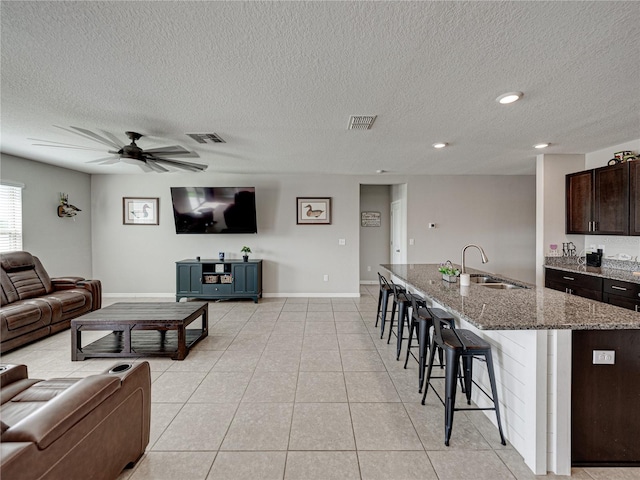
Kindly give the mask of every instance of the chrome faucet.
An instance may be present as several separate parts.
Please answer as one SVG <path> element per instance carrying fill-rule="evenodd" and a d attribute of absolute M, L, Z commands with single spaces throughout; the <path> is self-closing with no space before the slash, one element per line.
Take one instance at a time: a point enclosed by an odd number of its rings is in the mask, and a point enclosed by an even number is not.
<path fill-rule="evenodd" d="M 465 253 L 466 249 L 470 247 L 474 247 L 478 249 L 480 251 L 483 264 L 488 262 L 488 259 L 483 249 L 479 246 L 475 244 L 469 244 L 462 248 L 461 269 L 461 274 L 465 273 Z"/>

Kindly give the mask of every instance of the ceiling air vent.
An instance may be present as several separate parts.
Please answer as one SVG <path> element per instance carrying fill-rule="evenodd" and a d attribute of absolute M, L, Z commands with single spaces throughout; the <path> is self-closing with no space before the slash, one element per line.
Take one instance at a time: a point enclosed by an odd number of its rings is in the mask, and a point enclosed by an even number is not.
<path fill-rule="evenodd" d="M 199 143 L 205 144 L 206 143 L 226 143 L 220 136 L 214 133 L 190 133 L 192 134 L 185 134 L 190 137 Z"/>
<path fill-rule="evenodd" d="M 371 128 L 377 116 L 376 115 L 370 116 L 365 116 L 359 115 L 361 116 L 351 116 L 350 119 L 348 129 L 350 130 L 354 129 L 361 130 L 367 130 Z"/>

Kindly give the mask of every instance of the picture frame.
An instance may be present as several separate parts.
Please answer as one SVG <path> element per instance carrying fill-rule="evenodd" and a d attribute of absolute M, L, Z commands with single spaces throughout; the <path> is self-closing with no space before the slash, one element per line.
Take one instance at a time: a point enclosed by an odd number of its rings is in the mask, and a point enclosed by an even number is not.
<path fill-rule="evenodd" d="M 296 199 L 297 225 L 327 225 L 331 224 L 331 197 L 297 197 Z"/>
<path fill-rule="evenodd" d="M 123 225 L 159 225 L 159 197 L 123 197 Z"/>

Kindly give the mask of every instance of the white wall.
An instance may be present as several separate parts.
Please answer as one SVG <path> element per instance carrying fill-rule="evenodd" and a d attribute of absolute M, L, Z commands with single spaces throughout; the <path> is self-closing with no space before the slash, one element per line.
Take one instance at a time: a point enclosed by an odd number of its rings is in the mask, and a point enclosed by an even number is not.
<path fill-rule="evenodd" d="M 254 252 L 252 257 L 264 259 L 264 293 L 275 295 L 357 295 L 359 291 L 359 254 L 360 184 L 381 184 L 381 177 L 356 177 L 329 175 L 240 175 L 206 173 L 198 174 L 94 175 L 92 179 L 93 245 L 94 275 L 102 280 L 105 292 L 109 294 L 175 294 L 175 261 L 196 256 L 215 258 L 219 251 L 226 251 L 229 258 L 239 258 L 241 245 L 249 245 Z M 492 262 L 484 267 L 527 281 L 533 277 L 535 234 L 535 182 L 533 176 L 486 177 L 482 176 L 424 177 L 384 177 L 385 184 L 407 183 L 410 237 L 416 240 L 415 246 L 409 248 L 409 262 L 439 262 L 447 259 L 458 260 L 462 246 L 473 241 L 484 246 Z M 256 186 L 258 235 L 176 235 L 172 216 L 170 186 L 234 186 Z M 297 226 L 295 219 L 295 196 L 329 196 L 333 198 L 333 220 L 330 226 Z M 160 197 L 160 226 L 122 226 L 122 200 L 123 196 Z M 423 221 L 425 209 L 431 210 L 441 228 L 429 231 Z M 455 181 L 460 187 L 460 193 L 448 202 L 450 186 Z M 481 263 L 470 254 L 469 266 Z M 386 263 L 389 257 L 383 253 L 379 263 Z M 337 245 L 340 238 L 346 239 L 346 246 Z M 322 281 L 325 274 L 329 275 L 329 282 Z"/>
<path fill-rule="evenodd" d="M 360 227 L 360 283 L 378 283 L 377 273 L 379 264 L 387 262 L 390 254 L 389 244 L 390 240 L 390 208 L 391 198 L 389 185 L 360 185 L 360 212 L 367 211 L 375 211 L 381 214 L 379 227 Z"/>
<path fill-rule="evenodd" d="M 0 155 L 0 173 L 2 180 L 19 182 L 25 185 L 23 192 L 23 249 L 39 257 L 50 276 L 81 276 L 87 278 L 92 278 L 91 249 L 91 188 L 90 175 L 5 154 Z M 60 192 L 68 193 L 69 202 L 82 210 L 75 218 L 61 218 L 57 216 Z"/>

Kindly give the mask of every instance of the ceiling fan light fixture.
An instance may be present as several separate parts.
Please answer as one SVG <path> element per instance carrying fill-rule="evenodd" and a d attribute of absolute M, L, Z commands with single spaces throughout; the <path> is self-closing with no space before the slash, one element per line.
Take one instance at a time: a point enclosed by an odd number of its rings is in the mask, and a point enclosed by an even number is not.
<path fill-rule="evenodd" d="M 499 103 L 504 105 L 513 103 L 519 100 L 524 96 L 524 92 L 508 92 L 497 97 L 496 100 Z"/>
<path fill-rule="evenodd" d="M 540 149 L 546 148 L 550 146 L 550 143 L 548 143 L 542 142 L 544 143 L 539 143 L 533 146 L 535 147 L 533 148 Z"/>
<path fill-rule="evenodd" d="M 438 142 L 431 145 L 436 149 L 440 149 L 444 148 L 449 145 L 445 142 Z"/>

